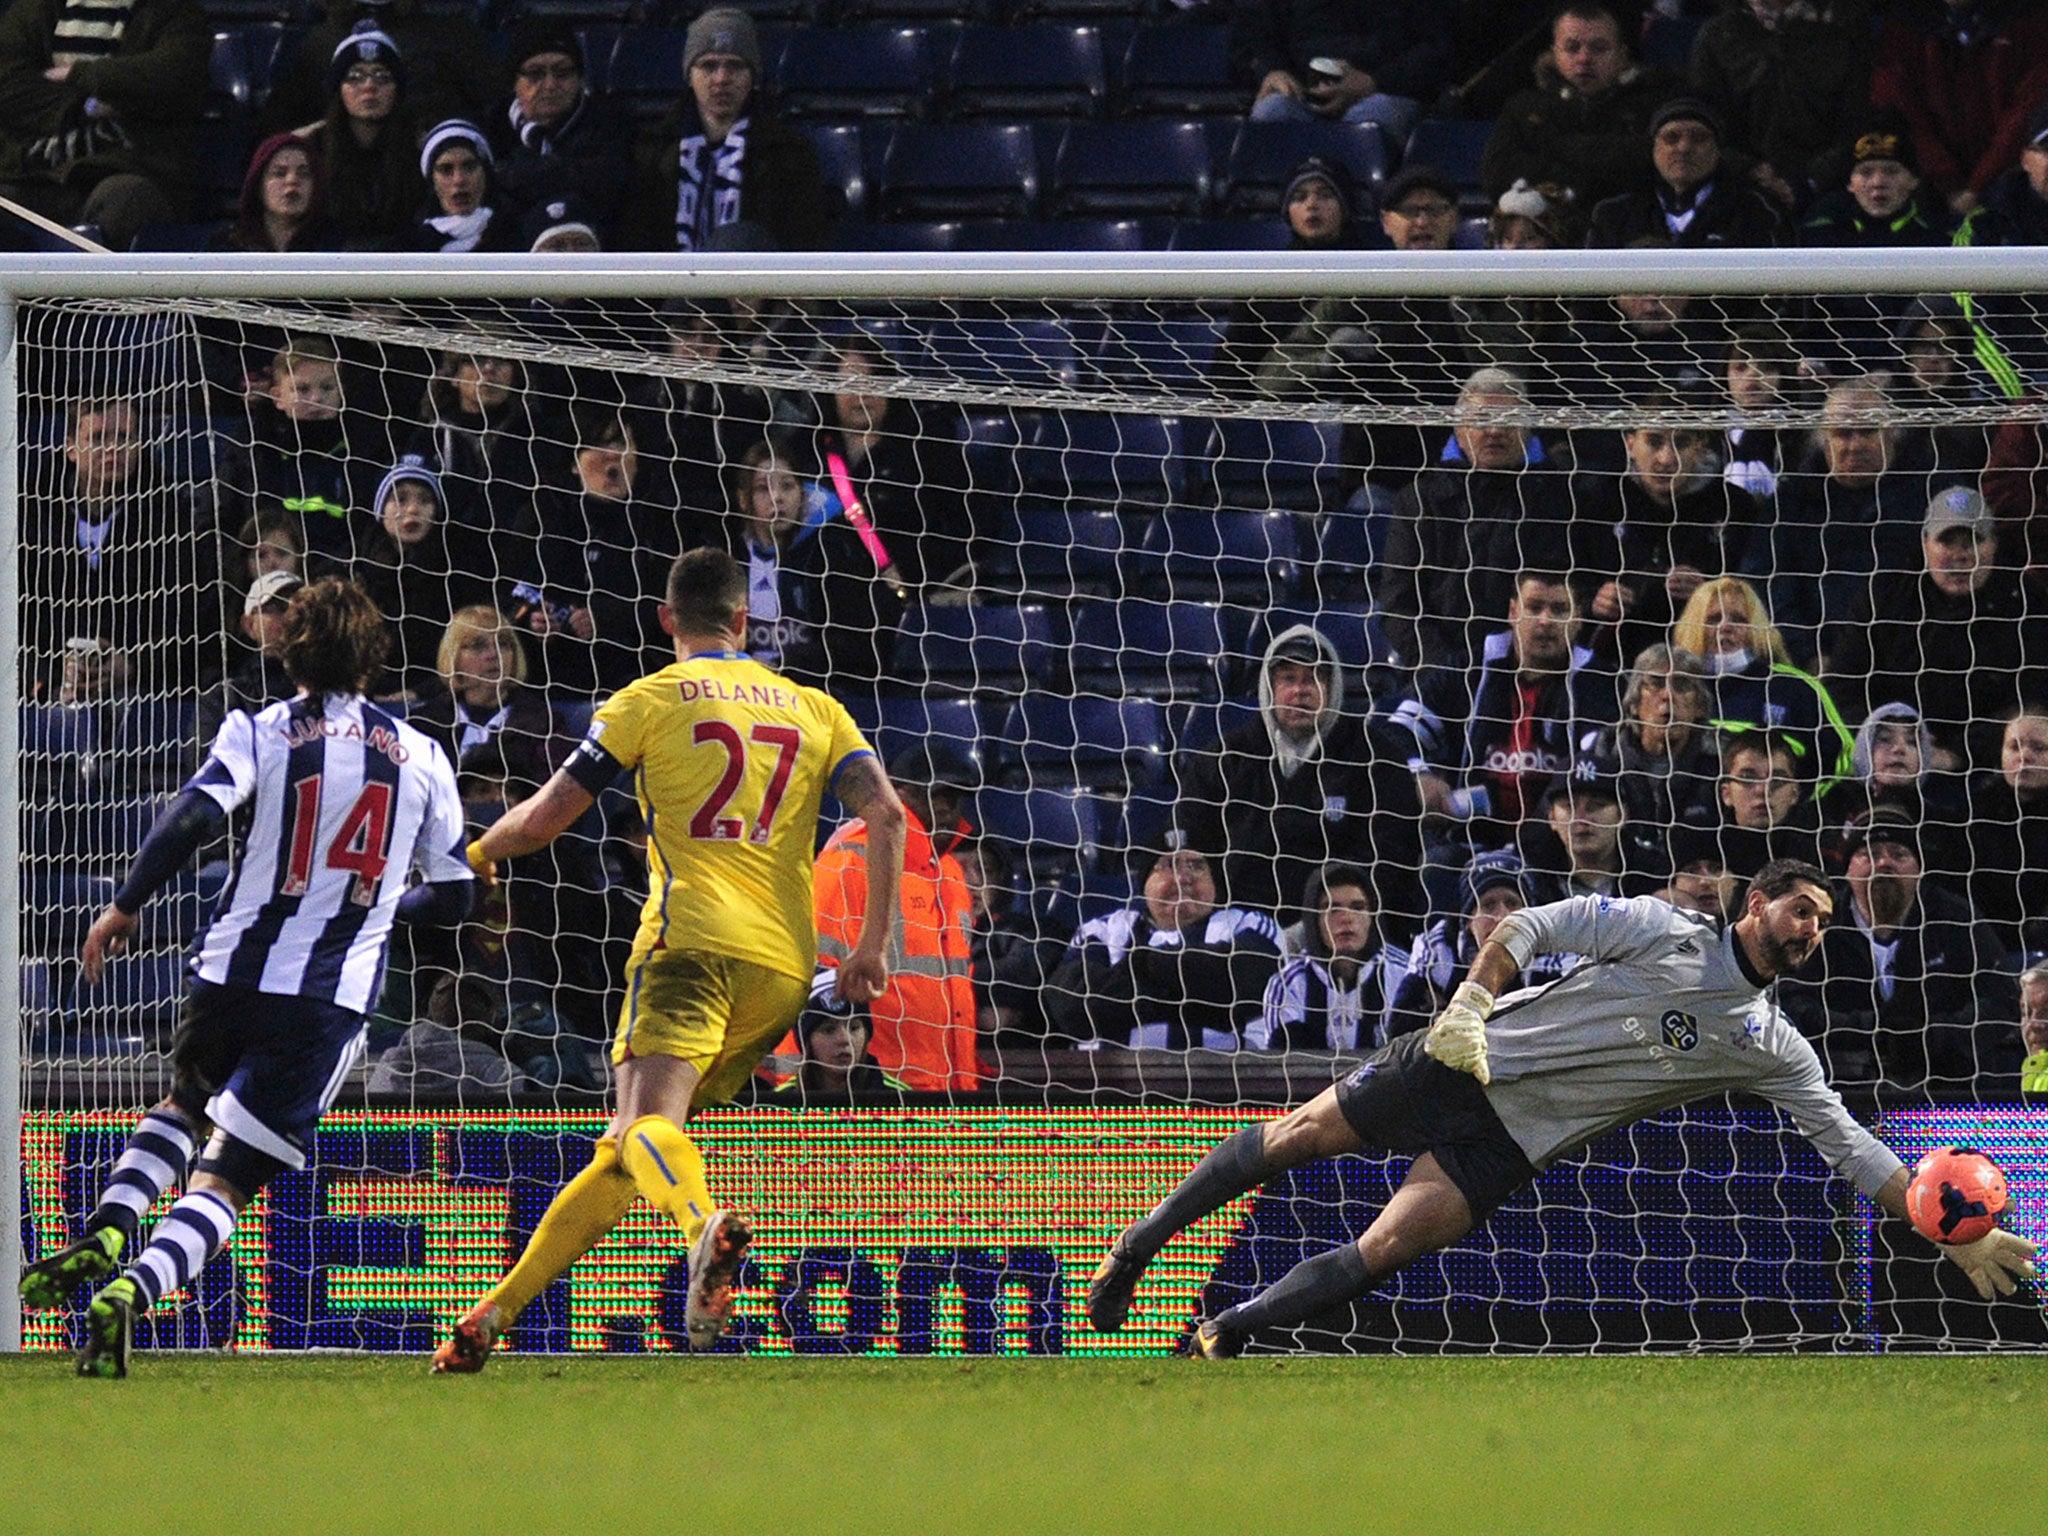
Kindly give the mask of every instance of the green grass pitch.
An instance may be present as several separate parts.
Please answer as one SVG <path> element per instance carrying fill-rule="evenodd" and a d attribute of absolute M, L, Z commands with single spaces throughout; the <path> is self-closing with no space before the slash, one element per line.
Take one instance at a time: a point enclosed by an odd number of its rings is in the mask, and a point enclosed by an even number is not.
<path fill-rule="evenodd" d="M 75 1381 L 59 1356 L 0 1359 L 0 1531 L 58 1535 L 146 1527 L 163 1531 L 410 1532 L 820 1532 L 1299 1533 L 1791 1533 L 1943 1529 L 2005 1509 L 1999 1528 L 2027 1528 L 2040 1503 L 2025 1474 L 2041 1448 L 2048 1357 L 1417 1359 L 1255 1358 L 1212 1367 L 1183 1361 L 500 1359 L 479 1379 L 432 1380 L 420 1359 L 329 1356 L 262 1359 L 141 1354 L 125 1383 Z"/>

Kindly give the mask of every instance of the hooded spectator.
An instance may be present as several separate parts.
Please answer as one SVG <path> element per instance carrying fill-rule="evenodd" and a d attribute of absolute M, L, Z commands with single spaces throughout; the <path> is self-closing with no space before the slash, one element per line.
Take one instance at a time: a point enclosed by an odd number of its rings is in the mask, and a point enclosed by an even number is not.
<path fill-rule="evenodd" d="M 263 141 L 253 153 L 240 191 L 237 218 L 216 243 L 218 249 L 256 253 L 287 253 L 336 250 L 341 246 L 340 231 L 326 218 L 320 169 L 314 146 L 306 138 L 281 133 Z"/>
<path fill-rule="evenodd" d="M 1324 1050 L 1367 1054 L 1387 1043 L 1392 1002 L 1406 976 L 1408 951 L 1387 944 L 1377 925 L 1370 875 L 1354 866 L 1334 861 L 1311 875 L 1301 898 L 1301 949 L 1285 961 L 1266 988 L 1261 1013 L 1245 1029 L 1245 1045 L 1254 1050 Z"/>
<path fill-rule="evenodd" d="M 1406 942 L 1423 917 L 1419 887 L 1421 809 L 1412 777 L 1400 759 L 1379 746 L 1361 718 L 1344 712 L 1344 681 L 1335 648 L 1309 624 L 1294 624 L 1275 634 L 1262 659 L 1258 679 L 1259 719 L 1225 733 L 1213 746 L 1189 756 L 1174 813 L 1186 846 L 1209 858 L 1221 902 L 1295 919 L 1287 905 L 1315 869 L 1334 858 L 1373 870 L 1375 907 L 1390 932 Z"/>

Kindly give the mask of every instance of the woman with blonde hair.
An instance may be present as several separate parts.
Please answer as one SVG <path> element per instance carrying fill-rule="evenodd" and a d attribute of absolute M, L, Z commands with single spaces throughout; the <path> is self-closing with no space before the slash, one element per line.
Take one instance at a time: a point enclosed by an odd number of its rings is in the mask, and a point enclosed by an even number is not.
<path fill-rule="evenodd" d="M 410 711 L 408 721 L 442 743 L 459 769 L 465 754 L 490 743 L 498 746 L 519 795 L 528 794 L 548 780 L 566 749 L 553 708 L 539 692 L 527 686 L 531 666 L 513 622 L 489 604 L 473 604 L 456 609 L 443 629 L 435 664 L 444 688 Z"/>
<path fill-rule="evenodd" d="M 1801 772 L 1820 796 L 1850 772 L 1854 738 L 1821 680 L 1793 666 L 1786 643 L 1758 590 L 1741 577 L 1724 576 L 1701 582 L 1672 626 L 1672 644 L 1700 658 L 1714 703 L 1711 723 L 1728 735 L 1767 731 L 1791 744 Z"/>

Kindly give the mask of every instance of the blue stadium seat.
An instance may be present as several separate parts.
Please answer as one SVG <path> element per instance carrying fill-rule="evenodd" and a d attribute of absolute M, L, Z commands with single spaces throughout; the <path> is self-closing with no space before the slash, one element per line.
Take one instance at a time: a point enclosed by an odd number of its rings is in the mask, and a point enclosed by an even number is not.
<path fill-rule="evenodd" d="M 1403 158 L 1403 164 L 1433 166 L 1460 188 L 1461 202 L 1477 201 L 1473 207 L 1482 206 L 1480 164 L 1494 125 L 1490 120 L 1436 118 L 1419 121 L 1410 136 Z"/>
<path fill-rule="evenodd" d="M 806 28 L 791 35 L 779 66 L 778 101 L 784 117 L 921 117 L 927 113 L 933 93 L 934 71 L 929 37 L 922 28 Z"/>
<path fill-rule="evenodd" d="M 869 738 L 886 764 L 905 749 L 927 743 L 944 744 L 972 762 L 986 774 L 983 744 L 984 730 L 977 701 L 971 698 L 886 697 L 878 702 L 877 718 Z"/>
<path fill-rule="evenodd" d="M 1307 624 L 1316 629 L 1335 648 L 1340 664 L 1356 677 L 1371 667 L 1392 662 L 1369 607 L 1362 604 L 1342 607 L 1276 607 L 1256 616 L 1241 653 L 1254 667 L 1273 637 L 1296 624 Z M 1246 682 L 1255 681 L 1256 672 L 1246 669 Z"/>
<path fill-rule="evenodd" d="M 948 252 L 958 248 L 963 226 L 959 220 L 947 221 L 916 221 L 881 223 L 846 223 L 833 232 L 832 241 L 837 248 L 848 251 L 885 252 Z"/>
<path fill-rule="evenodd" d="M 895 639 L 893 675 L 914 687 L 927 686 L 959 693 L 1020 693 L 1029 679 L 1042 676 L 1050 662 L 1054 637 L 1051 613 L 1043 606 L 975 605 L 913 608 L 904 618 Z"/>
<path fill-rule="evenodd" d="M 994 0 L 835 0 L 834 23 L 841 26 L 883 23 L 934 25 L 951 22 L 962 23 L 984 22 L 992 19 L 997 8 Z"/>
<path fill-rule="evenodd" d="M 1018 413 L 1005 410 L 979 409 L 966 412 L 959 418 L 957 436 L 962 445 L 973 485 L 979 490 L 996 495 L 1013 495 L 1019 486 L 1016 455 L 1022 434 Z"/>
<path fill-rule="evenodd" d="M 216 219 L 199 221 L 151 221 L 140 226 L 129 245 L 132 252 L 204 252 L 231 226 L 229 221 Z"/>
<path fill-rule="evenodd" d="M 1223 691 L 1227 659 L 1241 651 L 1246 626 L 1240 614 L 1216 604 L 1106 599 L 1076 604 L 1073 613 L 1073 641 L 1068 653 L 1075 691 L 1113 695 L 1140 694 L 1153 699 L 1219 698 Z"/>
<path fill-rule="evenodd" d="M 1001 732 L 1005 760 L 1015 765 L 1011 775 L 1033 787 L 1071 785 L 1120 792 L 1136 785 L 1157 786 L 1165 781 L 1169 758 L 1165 706 L 1155 698 L 1064 697 L 1034 692 L 1018 700 Z"/>
<path fill-rule="evenodd" d="M 1121 588 L 1121 565 L 1129 540 L 1125 515 L 1109 508 L 1079 508 L 1023 501 L 1007 512 L 1000 537 L 1003 546 L 1015 552 L 1017 579 L 1025 592 L 1063 600 L 1080 593 L 1113 594 Z"/>
<path fill-rule="evenodd" d="M 580 31 L 592 90 L 611 96 L 642 122 L 658 120 L 672 110 L 688 87 L 682 63 L 683 30 L 626 24 L 585 25 Z"/>
<path fill-rule="evenodd" d="M 1194 315 L 1166 316 L 1115 314 L 1099 325 L 1079 332 L 1084 362 L 1100 380 L 1126 391 L 1147 389 L 1178 390 L 1200 389 L 1208 385 L 1228 323 L 1208 316 Z"/>
<path fill-rule="evenodd" d="M 578 28 L 631 22 L 641 17 L 646 9 L 638 0 L 510 0 L 496 19 L 499 26 L 509 28 L 526 19 L 547 19 Z M 586 46 L 586 77 L 595 88 L 597 82 L 591 78 L 591 56 Z"/>
<path fill-rule="evenodd" d="M 1138 23 L 1148 8 L 1149 0 L 1007 0 L 1004 10 L 1005 18 L 1012 23 L 1038 22 L 1057 19 L 1092 20 L 1107 26 L 1112 24 L 1133 25 Z"/>
<path fill-rule="evenodd" d="M 823 19 L 830 8 L 830 0 L 719 0 L 719 4 L 728 4 L 749 14 L 761 28 L 771 25 L 813 26 Z M 649 19 L 671 26 L 685 27 L 699 14 L 710 7 L 702 0 L 653 0 Z"/>
<path fill-rule="evenodd" d="M 137 698 L 122 711 L 113 731 L 110 770 L 127 787 L 147 792 L 174 791 L 198 764 L 200 752 L 197 740 L 197 702 L 190 698 Z"/>
<path fill-rule="evenodd" d="M 1267 607 L 1292 595 L 1300 576 L 1301 534 L 1293 514 L 1285 512 L 1211 512 L 1176 508 L 1160 516 L 1141 549 L 1137 586 L 1150 595 L 1196 601 L 1246 602 Z"/>
<path fill-rule="evenodd" d="M 984 835 L 1000 839 L 1021 851 L 1033 873 L 1041 877 L 1074 874 L 1094 870 L 1099 862 L 1105 828 L 1110 819 L 1100 801 L 1091 795 L 1062 789 L 1022 788 L 987 785 L 978 793 L 970 819 Z"/>
<path fill-rule="evenodd" d="M 1282 509 L 1317 511 L 1332 507 L 1340 500 L 1342 430 L 1337 423 L 1270 420 L 1226 419 L 1219 421 L 1202 454 L 1209 464 L 1219 507 L 1244 510 Z"/>
<path fill-rule="evenodd" d="M 1273 216 L 1264 218 L 1238 218 L 1183 221 L 1175 226 L 1167 247 L 1171 251 L 1259 251 L 1288 249 L 1291 237 L 1290 230 L 1283 219 Z"/>
<path fill-rule="evenodd" d="M 964 251 L 1138 251 L 1163 248 L 1165 231 L 1154 227 L 1152 221 L 1136 219 L 1111 220 L 1064 219 L 1058 220 L 1000 220 L 962 224 L 955 248 Z"/>
<path fill-rule="evenodd" d="M 946 108 L 952 117 L 1094 116 L 1100 112 L 1108 86 L 1100 31 L 1090 26 L 1048 24 L 1001 27 L 964 27 L 944 76 Z"/>
<path fill-rule="evenodd" d="M 1189 218 L 1207 211 L 1211 179 L 1209 135 L 1202 124 L 1190 122 L 1081 122 L 1068 129 L 1055 160 L 1048 208 L 1057 217 L 1166 215 Z"/>
<path fill-rule="evenodd" d="M 838 123 L 819 121 L 797 125 L 810 140 L 819 160 L 822 180 L 829 196 L 836 196 L 839 204 L 834 216 L 843 221 L 857 221 L 865 218 L 868 186 L 868 173 L 861 126 L 856 123 Z"/>
<path fill-rule="evenodd" d="M 1292 170 L 1308 155 L 1321 154 L 1350 168 L 1362 191 L 1375 191 L 1386 175 L 1388 155 L 1381 131 L 1376 124 L 1324 123 L 1263 123 L 1247 121 L 1240 127 L 1228 155 L 1220 196 L 1221 212 L 1236 215 L 1277 215 L 1281 193 Z"/>
<path fill-rule="evenodd" d="M 1053 320 L 1014 319 L 968 319 L 938 322 L 929 332 L 930 358 L 941 376 L 975 382 L 1036 388 L 1073 388 L 1079 376 L 1079 352 L 1064 323 Z"/>
<path fill-rule="evenodd" d="M 215 28 L 261 22 L 273 22 L 288 26 L 302 26 L 310 20 L 315 7 L 309 0 L 203 0 L 201 8 L 207 19 Z"/>
<path fill-rule="evenodd" d="M 1035 141 L 1029 126 L 1021 124 L 955 123 L 940 125 L 913 123 L 902 126 L 893 135 L 882 165 L 879 205 L 883 218 L 941 219 L 952 218 L 1027 218 L 1036 216 L 1040 181 Z"/>
<path fill-rule="evenodd" d="M 1188 475 L 1182 422 L 1177 418 L 1084 412 L 1048 413 L 1039 419 L 1019 454 L 1020 481 L 1026 493 L 1053 499 L 1071 499 L 1127 508 L 1166 506 L 1183 498 Z"/>
<path fill-rule="evenodd" d="M 1250 93 L 1232 79 L 1228 26 L 1204 24 L 1139 26 L 1132 37 L 1124 64 L 1120 101 L 1123 111 L 1132 115 L 1175 116 L 1198 114 L 1243 114 L 1249 106 Z"/>

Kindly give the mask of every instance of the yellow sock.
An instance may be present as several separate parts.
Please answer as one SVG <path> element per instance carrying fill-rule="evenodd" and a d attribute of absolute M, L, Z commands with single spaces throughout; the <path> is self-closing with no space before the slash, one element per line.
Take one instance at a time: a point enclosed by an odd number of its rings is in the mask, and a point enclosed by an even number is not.
<path fill-rule="evenodd" d="M 692 1141 L 668 1118 L 657 1115 L 643 1116 L 628 1126 L 621 1140 L 620 1162 L 648 1201 L 671 1216 L 688 1242 L 696 1239 L 715 1208 L 704 1174 L 704 1159 Z"/>
<path fill-rule="evenodd" d="M 608 1137 L 596 1142 L 591 1162 L 556 1195 L 515 1265 L 483 1299 L 501 1309 L 506 1326 L 549 1284 L 614 1227 L 634 1200 L 637 1186 L 620 1164 L 617 1141 Z"/>

